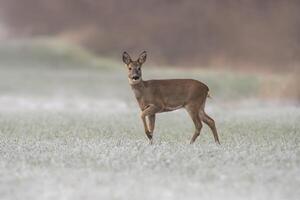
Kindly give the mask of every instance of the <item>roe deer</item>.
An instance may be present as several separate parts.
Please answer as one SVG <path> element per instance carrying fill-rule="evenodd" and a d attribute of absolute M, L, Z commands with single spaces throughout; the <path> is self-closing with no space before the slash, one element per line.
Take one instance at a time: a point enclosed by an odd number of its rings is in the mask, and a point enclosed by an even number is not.
<path fill-rule="evenodd" d="M 179 79 L 153 80 L 143 81 L 141 67 L 146 60 L 147 54 L 144 50 L 136 61 L 133 61 L 127 52 L 123 52 L 123 61 L 126 65 L 128 70 L 128 79 L 141 110 L 141 116 L 146 134 L 152 145 L 153 134 L 155 123 L 155 117 L 156 113 L 166 112 L 176 110 L 182 108 L 186 109 L 192 119 L 195 126 L 195 132 L 190 141 L 191 145 L 196 139 L 200 134 L 202 126 L 202 121 L 209 126 L 213 134 L 216 143 L 220 144 L 217 131 L 214 120 L 205 113 L 204 109 L 206 100 L 209 95 L 208 93 L 209 89 L 205 84 L 196 80 L 188 79 Z M 147 124 L 146 117 L 149 119 Z"/>

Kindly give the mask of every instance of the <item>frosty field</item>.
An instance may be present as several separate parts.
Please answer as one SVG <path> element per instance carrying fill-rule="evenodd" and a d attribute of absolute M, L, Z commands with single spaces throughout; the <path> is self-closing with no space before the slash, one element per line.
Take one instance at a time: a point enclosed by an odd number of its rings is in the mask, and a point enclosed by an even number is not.
<path fill-rule="evenodd" d="M 144 133 L 137 106 L 126 80 L 126 72 L 122 64 L 111 69 L 80 65 L 76 66 L 62 60 L 48 62 L 44 60 L 17 62 L 5 55 L 0 64 L 0 200 L 26 199 L 30 200 L 53 199 L 126 199 L 134 200 L 146 199 L 268 199 L 300 199 L 300 108 L 291 103 L 262 101 L 255 97 L 258 90 L 259 78 L 249 76 L 236 76 L 214 72 L 203 72 L 188 71 L 184 73 L 174 70 L 157 73 L 157 69 L 144 71 L 145 79 L 160 77 L 190 77 L 205 81 L 211 86 L 213 99 L 207 102 L 207 112 L 215 119 L 221 142 L 220 146 L 215 144 L 211 133 L 207 126 L 203 127 L 201 134 L 194 145 L 188 144 L 194 130 L 193 124 L 186 112 L 182 110 L 158 115 L 156 127 L 154 145 L 149 145 Z"/>
<path fill-rule="evenodd" d="M 2 112 L 0 123 L 1 131 L 0 148 L 1 152 L 0 169 L 1 176 L 0 189 L 1 199 L 200 199 L 297 199 L 299 195 L 300 173 L 299 130 L 300 110 L 293 107 L 285 107 L 278 110 L 274 106 L 260 109 L 240 108 L 228 114 L 224 111 L 211 111 L 212 115 L 216 117 L 220 134 L 222 146 L 214 145 L 212 136 L 207 128 L 203 130 L 202 134 L 194 145 L 189 145 L 188 141 L 193 131 L 191 123 L 184 112 L 175 112 L 159 117 L 155 145 L 148 145 L 136 111 L 121 111 L 116 114 L 101 114 L 102 110 L 86 111 L 57 111 L 53 112 L 35 111 Z"/>

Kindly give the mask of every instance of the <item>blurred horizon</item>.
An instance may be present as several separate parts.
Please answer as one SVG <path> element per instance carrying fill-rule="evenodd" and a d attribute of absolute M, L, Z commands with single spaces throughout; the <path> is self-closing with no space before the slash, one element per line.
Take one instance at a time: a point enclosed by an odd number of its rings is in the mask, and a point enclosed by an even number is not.
<path fill-rule="evenodd" d="M 105 0 L 101 1 L 91 0 L 29 0 L 20 2 L 16 0 L 0 0 L 0 68 L 5 72 L 20 74 L 44 70 L 51 74 L 54 70 L 67 71 L 70 75 L 74 73 L 68 69 L 86 68 L 83 72 L 90 73 L 94 71 L 88 67 L 96 67 L 108 76 L 112 76 L 126 78 L 121 57 L 122 51 L 127 51 L 134 60 L 145 49 L 148 53 L 146 67 L 145 80 L 155 78 L 194 78 L 208 83 L 221 99 L 235 101 L 237 97 L 241 99 L 256 98 L 266 100 L 300 101 L 300 80 L 298 76 L 300 69 L 300 1 L 286 0 L 288 1 L 272 0 L 260 1 L 230 0 L 218 1 L 214 0 L 184 1 L 156 0 L 143 2 L 136 0 L 119 1 L 115 0 Z M 61 87 L 56 85 L 51 91 L 55 92 Z M 113 72 L 106 72 L 111 68 L 118 69 Z M 9 72 L 8 68 L 20 70 Z"/>
<path fill-rule="evenodd" d="M 81 46 L 98 55 L 119 60 L 121 52 L 125 50 L 136 56 L 141 50 L 148 50 L 150 59 L 148 61 L 153 64 L 163 65 L 207 67 L 222 66 L 222 68 L 244 69 L 248 70 L 259 69 L 269 71 L 294 71 L 299 69 L 300 57 L 300 2 L 292 0 L 241 1 L 235 0 L 216 1 L 202 0 L 198 1 L 164 0 L 145 1 L 131 0 L 126 1 L 108 0 L 99 1 L 93 0 L 55 0 L 51 1 L 43 0 L 29 0 L 21 2 L 17 0 L 0 0 L 0 37 L 8 39 L 21 38 L 51 37 L 61 39 Z"/>

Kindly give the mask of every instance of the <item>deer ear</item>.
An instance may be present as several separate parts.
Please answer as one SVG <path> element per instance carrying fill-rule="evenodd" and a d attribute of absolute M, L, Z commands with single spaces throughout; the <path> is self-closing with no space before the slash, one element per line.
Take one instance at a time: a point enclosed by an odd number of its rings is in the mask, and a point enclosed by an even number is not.
<path fill-rule="evenodd" d="M 138 61 L 141 65 L 142 64 L 146 61 L 147 53 L 146 51 L 143 51 L 140 55 L 138 59 Z"/>
<path fill-rule="evenodd" d="M 124 63 L 128 65 L 129 64 L 132 62 L 131 58 L 127 52 L 123 52 L 123 57 L 122 55 L 123 61 Z"/>

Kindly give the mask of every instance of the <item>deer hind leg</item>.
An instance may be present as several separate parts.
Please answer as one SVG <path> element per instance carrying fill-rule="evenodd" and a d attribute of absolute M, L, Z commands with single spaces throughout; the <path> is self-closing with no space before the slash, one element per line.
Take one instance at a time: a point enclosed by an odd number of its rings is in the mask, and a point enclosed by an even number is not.
<path fill-rule="evenodd" d="M 215 142 L 218 144 L 220 144 L 217 131 L 215 124 L 215 121 L 209 116 L 203 111 L 205 110 L 201 110 L 200 112 L 200 116 L 203 122 L 209 126 L 213 134 Z"/>
<path fill-rule="evenodd" d="M 186 106 L 186 109 L 193 121 L 195 126 L 195 130 L 194 134 L 191 139 L 190 144 L 194 143 L 197 138 L 200 134 L 201 128 L 202 128 L 202 124 L 198 111 L 195 106 Z"/>

